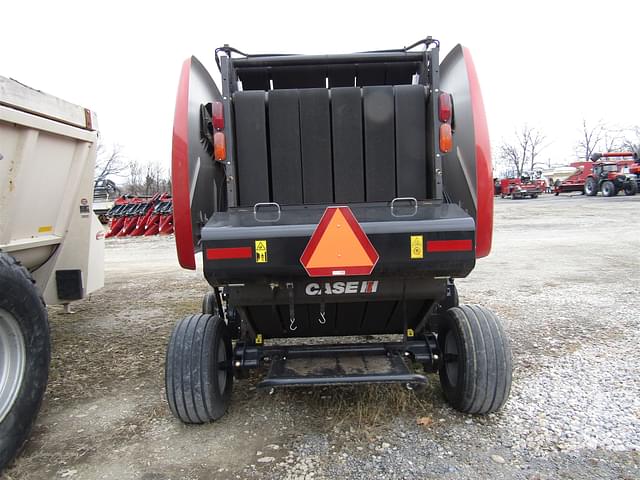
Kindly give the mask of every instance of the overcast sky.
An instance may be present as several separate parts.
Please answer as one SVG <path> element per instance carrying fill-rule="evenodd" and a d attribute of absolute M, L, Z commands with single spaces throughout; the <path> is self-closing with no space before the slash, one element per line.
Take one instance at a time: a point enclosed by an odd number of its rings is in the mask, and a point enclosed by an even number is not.
<path fill-rule="evenodd" d="M 558 164 L 574 161 L 574 146 L 579 137 L 582 119 L 592 123 L 602 120 L 619 126 L 640 125 L 640 2 L 605 1 L 591 2 L 534 1 L 524 2 L 407 2 L 330 2 L 238 2 L 193 2 L 185 0 L 164 2 L 106 1 L 20 1 L 3 2 L 1 12 L 0 75 L 15 78 L 28 85 L 97 111 L 104 141 L 122 144 L 127 157 L 144 161 L 158 161 L 168 169 L 170 163 L 173 111 L 180 68 L 184 59 L 195 54 L 212 73 L 218 73 L 213 60 L 214 48 L 226 43 L 247 52 L 338 53 L 402 47 L 430 34 L 441 41 L 442 57 L 459 42 L 468 47 L 473 55 L 483 91 L 494 155 L 500 142 L 525 122 L 544 131 L 550 144 L 541 156 Z"/>

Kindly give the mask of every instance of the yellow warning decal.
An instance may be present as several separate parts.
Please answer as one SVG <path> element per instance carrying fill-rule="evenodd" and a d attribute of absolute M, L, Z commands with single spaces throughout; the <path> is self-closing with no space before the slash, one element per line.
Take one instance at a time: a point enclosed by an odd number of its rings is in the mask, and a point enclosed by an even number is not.
<path fill-rule="evenodd" d="M 268 261 L 267 252 L 267 240 L 255 240 L 255 253 L 256 263 L 265 263 Z"/>
<path fill-rule="evenodd" d="M 422 235 L 412 235 L 410 238 L 411 249 L 410 258 L 412 259 L 423 258 L 423 246 L 424 244 Z"/>
<path fill-rule="evenodd" d="M 262 334 L 258 334 L 260 333 L 256 334 L 255 342 L 258 346 L 259 345 L 263 343 L 263 338 Z"/>
<path fill-rule="evenodd" d="M 51 232 L 53 229 L 51 225 L 46 225 L 48 226 L 42 226 L 38 228 L 38 233 L 44 233 Z"/>
<path fill-rule="evenodd" d="M 407 329 L 407 337 L 414 337 L 415 334 L 413 329 Z"/>

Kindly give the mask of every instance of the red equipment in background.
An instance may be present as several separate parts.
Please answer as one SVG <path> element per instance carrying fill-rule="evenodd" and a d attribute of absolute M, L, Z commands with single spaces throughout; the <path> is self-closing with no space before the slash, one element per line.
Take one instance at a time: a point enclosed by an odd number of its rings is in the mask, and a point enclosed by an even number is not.
<path fill-rule="evenodd" d="M 529 177 L 524 176 L 520 178 L 505 178 L 500 181 L 500 194 L 502 199 L 509 195 L 511 199 L 526 198 L 536 198 L 543 190 L 538 181 L 532 182 Z"/>
<path fill-rule="evenodd" d="M 563 180 L 557 179 L 554 184 L 554 192 L 556 196 L 561 193 L 576 192 L 574 191 L 584 192 L 585 183 L 587 178 L 592 175 L 593 169 L 593 162 L 572 162 L 569 166 L 577 169 L 575 173 Z"/>
<path fill-rule="evenodd" d="M 612 152 L 596 153 L 592 154 L 591 159 L 593 161 L 603 158 L 616 158 L 616 164 L 620 167 L 619 171 L 622 173 L 627 173 L 636 176 L 637 191 L 640 191 L 640 157 L 639 152 L 632 152 L 629 151 L 625 152 Z"/>
<path fill-rule="evenodd" d="M 629 152 L 592 153 L 591 162 L 574 162 L 569 165 L 577 169 L 576 173 L 561 181 L 557 180 L 554 185 L 555 194 L 579 191 L 589 196 L 595 196 L 598 192 L 602 192 L 603 196 L 616 196 L 620 191 L 624 191 L 625 195 L 634 195 L 640 188 L 640 161 L 637 153 Z"/>
<path fill-rule="evenodd" d="M 173 207 L 171 194 L 165 193 L 156 193 L 153 197 L 143 197 L 127 195 L 123 195 L 114 201 L 114 207 L 105 214 L 109 219 L 109 228 L 104 237 L 147 236 L 159 234 L 173 234 Z"/>

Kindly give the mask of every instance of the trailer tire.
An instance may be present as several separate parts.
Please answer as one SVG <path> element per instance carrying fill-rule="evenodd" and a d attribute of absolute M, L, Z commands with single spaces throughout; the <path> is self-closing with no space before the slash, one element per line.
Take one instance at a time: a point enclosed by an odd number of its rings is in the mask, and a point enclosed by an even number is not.
<path fill-rule="evenodd" d="M 216 420 L 225 414 L 231 399 L 233 377 L 231 340 L 226 324 L 218 315 L 197 314 L 185 317 L 177 323 L 172 333 L 167 350 L 165 373 L 166 396 L 173 415 L 183 422 L 189 424 L 200 424 Z"/>
<path fill-rule="evenodd" d="M 445 398 L 452 407 L 464 413 L 483 414 L 494 412 L 500 409 L 506 401 L 510 392 L 512 376 L 512 361 L 510 345 L 499 320 L 493 312 L 479 305 L 462 305 L 446 310 L 438 337 L 438 341 L 443 358 L 439 371 L 440 379 Z"/>
<path fill-rule="evenodd" d="M 608 197 L 612 197 L 616 195 L 618 193 L 613 182 L 607 180 L 602 183 L 601 188 L 601 189 L 603 196 Z"/>
<path fill-rule="evenodd" d="M 10 367 L 0 387 L 0 473 L 22 449 L 28 437 L 40 408 L 47 384 L 50 359 L 50 338 L 47 312 L 43 301 L 28 270 L 22 266 L 10 255 L 0 252 L 0 363 Z"/>
<path fill-rule="evenodd" d="M 588 177 L 586 180 L 584 188 L 584 193 L 588 196 L 596 196 L 598 191 L 598 188 L 596 180 L 592 177 Z"/>
<path fill-rule="evenodd" d="M 638 190 L 638 186 L 635 180 L 631 181 L 627 181 L 624 185 L 624 188 L 623 186 L 625 196 L 632 196 L 636 194 Z"/>

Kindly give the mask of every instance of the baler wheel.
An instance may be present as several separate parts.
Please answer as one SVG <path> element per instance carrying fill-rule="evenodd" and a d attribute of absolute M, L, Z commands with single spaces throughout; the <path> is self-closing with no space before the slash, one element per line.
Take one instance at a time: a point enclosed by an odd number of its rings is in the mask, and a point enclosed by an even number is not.
<path fill-rule="evenodd" d="M 172 333 L 167 350 L 165 373 L 165 382 L 167 399 L 172 413 L 181 421 L 188 424 L 200 424 L 216 420 L 223 416 L 227 409 L 231 398 L 233 377 L 231 340 L 226 323 L 217 315 L 197 314 L 184 317 L 178 322 Z"/>
<path fill-rule="evenodd" d="M 603 196 L 608 197 L 612 197 L 616 195 L 617 193 L 615 186 L 611 181 L 607 180 L 602 183 L 601 188 L 601 189 Z"/>
<path fill-rule="evenodd" d="M 585 183 L 584 189 L 584 193 L 588 196 L 596 196 L 598 191 L 597 183 L 593 177 L 588 177 Z"/>
<path fill-rule="evenodd" d="M 209 291 L 203 296 L 202 307 L 202 314 L 209 314 L 213 315 L 218 313 L 218 307 L 215 292 Z"/>
<path fill-rule="evenodd" d="M 441 323 L 438 341 L 443 357 L 439 373 L 445 398 L 452 407 L 464 413 L 483 414 L 495 412 L 503 406 L 509 395 L 512 376 L 512 361 L 510 345 L 499 320 L 493 312 L 479 305 L 461 305 L 445 311 L 445 320 Z"/>

